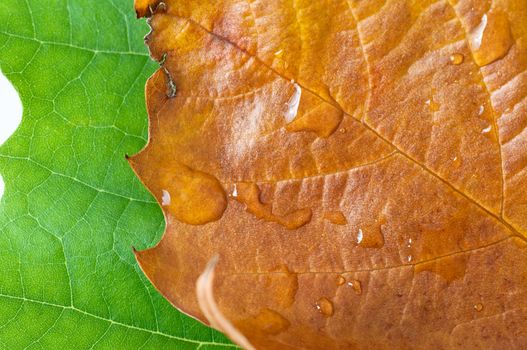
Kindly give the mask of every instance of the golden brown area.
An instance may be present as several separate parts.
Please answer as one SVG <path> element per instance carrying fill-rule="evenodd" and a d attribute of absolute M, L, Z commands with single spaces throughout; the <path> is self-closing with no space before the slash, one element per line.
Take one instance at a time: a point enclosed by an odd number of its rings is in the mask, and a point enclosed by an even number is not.
<path fill-rule="evenodd" d="M 151 33 L 146 39 L 152 55 L 162 66 L 147 82 L 146 95 L 150 126 L 149 146 L 129 160 L 137 174 L 162 205 L 168 226 L 159 245 L 136 254 L 144 273 L 175 307 L 207 323 L 197 303 L 195 281 L 213 256 L 220 255 L 214 278 L 214 297 L 222 313 L 259 349 L 527 349 L 527 2 L 515 0 L 331 0 L 214 0 L 135 1 L 138 16 L 150 16 Z"/>

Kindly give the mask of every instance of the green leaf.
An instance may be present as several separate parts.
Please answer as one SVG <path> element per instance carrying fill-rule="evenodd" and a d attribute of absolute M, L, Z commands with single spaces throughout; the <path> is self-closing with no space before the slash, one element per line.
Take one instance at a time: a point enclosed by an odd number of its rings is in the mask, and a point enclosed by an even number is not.
<path fill-rule="evenodd" d="M 0 207 L 0 348 L 81 349 L 222 349 L 235 347 L 224 336 L 179 313 L 151 286 L 136 264 L 131 246 L 144 250 L 159 240 L 164 228 L 162 213 L 156 202 L 136 178 L 125 160 L 125 154 L 134 154 L 144 146 L 147 136 L 147 121 L 144 103 L 144 84 L 158 66 L 149 57 L 141 37 L 147 32 L 146 23 L 135 19 L 132 0 L 1 0 L 0 5 L 0 68 L 19 91 L 24 108 L 23 121 L 16 133 L 0 148 L 0 172 L 6 184 Z"/>

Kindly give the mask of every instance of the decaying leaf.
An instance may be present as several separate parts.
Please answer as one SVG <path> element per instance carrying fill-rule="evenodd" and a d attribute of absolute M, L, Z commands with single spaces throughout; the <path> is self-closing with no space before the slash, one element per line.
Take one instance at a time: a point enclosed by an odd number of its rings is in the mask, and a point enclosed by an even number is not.
<path fill-rule="evenodd" d="M 150 17 L 151 32 L 146 38 L 152 57 L 162 65 L 146 84 L 150 131 L 149 145 L 129 162 L 163 207 L 167 223 L 166 233 L 157 247 L 136 253 L 138 261 L 151 281 L 176 307 L 206 323 L 195 289 L 196 281 L 213 255 L 219 256 L 213 288 L 219 312 L 258 349 L 494 349 L 527 348 L 527 132 L 527 2 L 515 0 L 387 1 L 336 0 L 332 1 L 172 0 L 168 1 L 136 0 L 137 15 Z"/>

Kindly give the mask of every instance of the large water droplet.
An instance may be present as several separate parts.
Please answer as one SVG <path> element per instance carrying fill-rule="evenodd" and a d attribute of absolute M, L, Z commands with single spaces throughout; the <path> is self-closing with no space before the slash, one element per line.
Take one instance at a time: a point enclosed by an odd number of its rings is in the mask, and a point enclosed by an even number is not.
<path fill-rule="evenodd" d="M 334 307 L 332 302 L 326 298 L 322 297 L 316 302 L 315 306 L 318 311 L 325 316 L 328 317 L 332 316 L 334 312 Z"/>
<path fill-rule="evenodd" d="M 194 170 L 184 165 L 180 164 L 178 166 L 163 174 L 160 182 L 165 189 L 162 190 L 161 203 L 168 211 L 168 213 L 172 215 L 178 220 L 188 224 L 197 225 L 205 224 L 220 219 L 227 206 L 227 199 L 224 191 L 220 183 L 214 176 L 200 171 Z"/>
<path fill-rule="evenodd" d="M 382 228 L 386 221 L 385 217 L 381 217 L 378 221 L 369 225 L 365 225 L 361 228 L 358 231 L 356 240 L 358 245 L 364 248 L 382 248 L 384 245 L 384 236 L 382 230 Z"/>
<path fill-rule="evenodd" d="M 452 255 L 438 260 L 434 260 L 427 262 L 415 265 L 415 272 L 420 273 L 426 271 L 431 272 L 439 276 L 444 279 L 447 284 L 449 284 L 456 280 L 463 278 L 466 272 L 467 263 L 467 259 L 465 255 Z"/>
<path fill-rule="evenodd" d="M 296 229 L 306 224 L 311 220 L 312 212 L 310 208 L 305 208 L 294 210 L 284 215 L 277 215 L 273 213 L 271 203 L 262 203 L 260 199 L 260 189 L 255 183 L 237 183 L 237 197 L 233 197 L 238 201 L 246 205 L 246 210 L 254 215 L 258 218 L 268 221 L 275 222 L 289 229 Z"/>
<path fill-rule="evenodd" d="M 277 312 L 268 308 L 264 308 L 258 315 L 242 321 L 243 323 L 255 329 L 261 329 L 264 333 L 272 335 L 276 335 L 284 331 L 289 328 L 290 322 L 280 314 Z"/>
<path fill-rule="evenodd" d="M 2 145 L 15 131 L 18 127 L 21 121 L 23 111 L 21 102 L 18 93 L 4 75 L 0 71 L 0 94 L 2 102 L 2 115 L 0 118 L 0 145 Z"/>
<path fill-rule="evenodd" d="M 306 108 L 300 108 L 297 116 L 286 125 L 286 130 L 293 132 L 306 132 L 310 131 L 315 133 L 322 138 L 327 138 L 335 132 L 343 119 L 343 112 L 337 108 L 328 103 L 322 103 L 313 108 L 312 107 L 309 101 L 314 97 L 309 93 L 306 97 Z"/>
<path fill-rule="evenodd" d="M 471 41 L 470 41 L 476 63 L 480 66 L 485 66 L 505 56 L 513 44 L 513 40 L 507 15 L 499 9 L 493 8 L 487 13 L 483 15 L 479 24 L 470 32 Z"/>

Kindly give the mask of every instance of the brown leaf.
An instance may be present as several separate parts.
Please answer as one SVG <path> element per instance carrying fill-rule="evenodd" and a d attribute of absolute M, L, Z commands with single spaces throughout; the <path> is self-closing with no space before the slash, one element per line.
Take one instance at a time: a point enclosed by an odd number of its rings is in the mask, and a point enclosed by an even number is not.
<path fill-rule="evenodd" d="M 217 312 L 227 322 L 212 325 L 244 338 L 257 349 L 522 349 L 527 347 L 527 132 L 527 2 L 515 0 L 387 1 L 337 0 L 331 1 L 135 0 L 138 16 L 150 16 L 151 33 L 145 38 L 153 56 L 162 65 L 147 83 L 146 92 L 150 126 L 149 146 L 129 160 L 138 175 L 162 205 L 168 228 L 158 246 L 136 253 L 140 265 L 153 284 L 176 307 L 208 324 L 205 310 L 201 311 L 194 285 L 212 256 L 220 257 L 208 290 Z"/>

